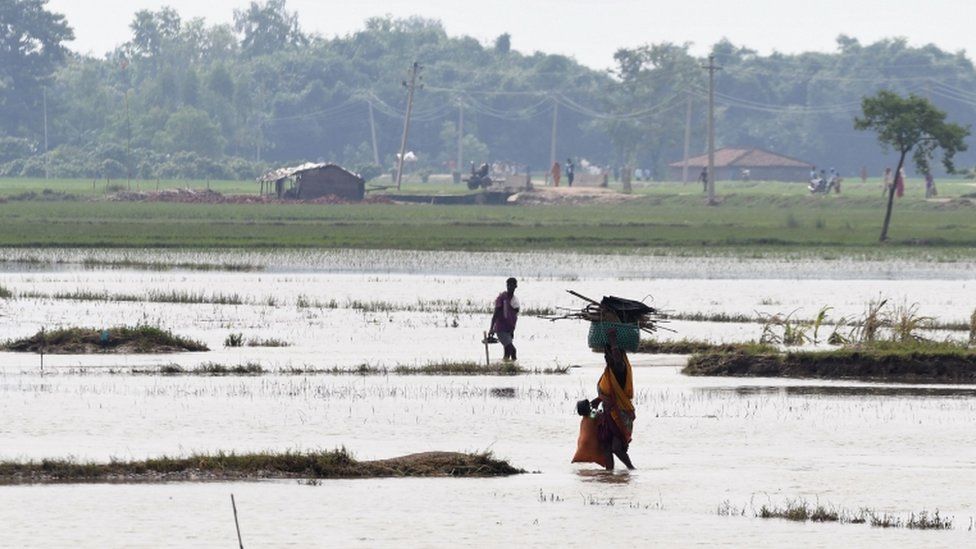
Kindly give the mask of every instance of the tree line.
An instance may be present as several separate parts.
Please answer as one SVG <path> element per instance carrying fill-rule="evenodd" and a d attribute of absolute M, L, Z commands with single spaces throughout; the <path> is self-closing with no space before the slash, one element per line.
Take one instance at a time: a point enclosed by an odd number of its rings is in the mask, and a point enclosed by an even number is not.
<path fill-rule="evenodd" d="M 0 50 L 0 175 L 14 176 L 250 179 L 269 166 L 306 161 L 335 161 L 372 175 L 390 169 L 398 148 L 407 98 L 402 82 L 412 62 L 420 61 L 423 87 L 417 92 L 409 144 L 421 168 L 442 171 L 456 161 L 460 118 L 465 162 L 500 161 L 548 169 L 551 133 L 556 126 L 557 159 L 584 158 L 598 165 L 632 165 L 665 178 L 668 164 L 682 157 L 687 117 L 691 112 L 691 154 L 700 154 L 705 148 L 704 112 L 707 75 L 688 44 L 659 43 L 617 51 L 613 71 L 595 71 L 561 55 L 518 53 L 505 33 L 488 45 L 468 36 L 450 37 L 439 21 L 420 18 L 371 18 L 355 33 L 329 38 L 306 32 L 283 0 L 264 0 L 235 11 L 232 24 L 209 24 L 201 19 L 185 19 L 170 8 L 137 12 L 130 24 L 130 39 L 102 57 L 74 54 L 65 47 L 74 36 L 68 20 L 47 10 L 46 0 L 2 0 L 0 8 Z M 723 40 L 710 49 L 721 69 L 716 78 L 718 146 L 760 147 L 852 173 L 864 165 L 879 173 L 883 160 L 873 139 L 852 129 L 861 98 L 882 89 L 926 95 L 953 119 L 966 123 L 976 118 L 976 72 L 964 52 L 947 53 L 934 46 L 914 47 L 897 38 L 865 45 L 841 35 L 835 52 L 763 55 Z"/>

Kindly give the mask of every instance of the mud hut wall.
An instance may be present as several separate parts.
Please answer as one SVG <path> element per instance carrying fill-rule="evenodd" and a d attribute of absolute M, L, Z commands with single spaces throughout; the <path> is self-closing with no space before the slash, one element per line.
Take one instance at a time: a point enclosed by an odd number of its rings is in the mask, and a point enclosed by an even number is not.
<path fill-rule="evenodd" d="M 328 195 L 334 195 L 347 200 L 363 200 L 365 193 L 365 185 L 364 181 L 352 175 L 336 169 L 328 169 L 324 170 L 316 170 L 303 173 L 298 176 L 299 198 L 305 200 L 313 199 Z"/>

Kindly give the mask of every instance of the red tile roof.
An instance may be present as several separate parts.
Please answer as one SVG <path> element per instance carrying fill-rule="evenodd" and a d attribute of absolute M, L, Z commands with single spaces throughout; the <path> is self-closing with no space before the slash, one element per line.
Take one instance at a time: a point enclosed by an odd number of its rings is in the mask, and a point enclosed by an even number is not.
<path fill-rule="evenodd" d="M 718 168 L 736 167 L 741 168 L 778 167 L 813 168 L 813 164 L 761 149 L 722 148 L 715 151 L 714 166 Z M 708 165 L 708 154 L 688 158 L 688 167 L 701 168 Z M 683 160 L 669 164 L 673 168 L 682 168 L 684 164 Z"/>

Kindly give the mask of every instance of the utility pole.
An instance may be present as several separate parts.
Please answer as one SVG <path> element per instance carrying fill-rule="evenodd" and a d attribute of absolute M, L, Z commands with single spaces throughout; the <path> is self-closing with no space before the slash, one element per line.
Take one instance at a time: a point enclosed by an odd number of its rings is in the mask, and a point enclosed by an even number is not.
<path fill-rule="evenodd" d="M 378 149 L 374 117 L 373 109 L 371 100 L 367 100 L 372 143 L 373 156 L 374 165 L 381 166 L 378 153 Z"/>
<path fill-rule="evenodd" d="M 127 141 L 126 152 L 127 186 L 130 191 L 131 189 L 131 167 L 132 163 L 131 156 L 131 131 L 129 101 L 129 90 L 127 89 L 125 93 L 125 107 L 126 127 Z"/>
<path fill-rule="evenodd" d="M 406 151 L 406 147 L 412 111 L 414 95 L 419 72 L 422 68 L 416 60 L 411 67 L 411 76 L 409 84 L 404 81 L 402 84 L 408 88 L 408 101 L 402 137 L 396 177 L 396 183 L 398 191 L 400 190 L 404 163 Z"/>
<path fill-rule="evenodd" d="M 682 172 L 682 184 L 688 184 L 688 164 L 691 132 L 692 112 L 692 98 L 690 94 L 687 98 L 686 121 L 684 137 L 683 165 Z"/>
<path fill-rule="evenodd" d="M 47 102 L 46 98 L 47 96 L 47 90 L 45 86 L 43 89 L 43 112 L 44 134 L 44 146 L 45 158 L 44 163 L 45 179 L 48 179 L 49 175 L 48 163 L 49 163 L 48 153 L 49 149 L 48 132 L 48 125 Z M 43 365 L 43 358 L 42 363 Z"/>
<path fill-rule="evenodd" d="M 553 102 L 553 112 L 551 136 L 550 156 L 549 165 L 547 169 L 546 181 L 548 182 L 552 169 L 556 162 L 556 141 L 558 117 L 558 102 L 551 95 Z"/>
<path fill-rule="evenodd" d="M 714 76 L 716 71 L 721 70 L 721 67 L 716 66 L 714 62 L 714 55 L 710 55 L 708 65 L 702 67 L 709 71 L 708 123 L 707 125 L 708 137 L 708 143 L 707 200 L 709 205 L 713 205 L 716 203 L 715 194 L 715 182 L 714 159 L 715 146 L 714 141 L 714 97 L 715 87 Z"/>
<path fill-rule="evenodd" d="M 464 121 L 463 98 L 459 96 L 458 99 L 458 123 L 457 146 L 457 157 L 456 172 L 463 173 L 463 145 L 464 125 Z"/>

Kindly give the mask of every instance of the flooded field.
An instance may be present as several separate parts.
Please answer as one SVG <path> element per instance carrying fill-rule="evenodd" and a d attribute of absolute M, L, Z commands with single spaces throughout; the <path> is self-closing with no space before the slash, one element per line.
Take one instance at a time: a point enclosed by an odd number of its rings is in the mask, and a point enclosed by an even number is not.
<path fill-rule="evenodd" d="M 516 338 L 522 367 L 576 366 L 568 374 L 495 377 L 301 375 L 272 373 L 285 368 L 422 365 L 436 361 L 483 361 L 482 332 L 488 328 L 489 304 L 508 275 L 519 276 L 522 308 L 538 313 L 581 305 L 566 288 L 597 298 L 606 294 L 648 299 L 654 306 L 681 313 L 790 313 L 811 317 L 826 304 L 837 317 L 860 314 L 870 298 L 920 304 L 920 312 L 946 322 L 967 320 L 973 309 L 974 266 L 958 264 L 760 259 L 420 253 L 394 252 L 289 253 L 239 258 L 231 271 L 213 267 L 234 263 L 233 256 L 57 251 L 44 261 L 5 250 L 0 284 L 12 297 L 0 300 L 0 340 L 30 335 L 42 328 L 149 323 L 204 341 L 212 351 L 174 355 L 46 355 L 42 372 L 37 354 L 0 354 L 0 459 L 131 459 L 198 452 L 346 448 L 363 460 L 431 450 L 490 451 L 533 473 L 504 479 L 399 479 L 209 484 L 0 486 L 0 546 L 210 546 L 237 543 L 229 495 L 235 493 L 245 546 L 435 546 L 519 544 L 545 546 L 734 544 L 738 545 L 899 545 L 960 546 L 974 543 L 972 485 L 976 480 L 976 387 L 895 385 L 797 380 L 690 378 L 680 375 L 683 357 L 635 355 L 637 422 L 631 452 L 637 471 L 608 473 L 570 463 L 578 430 L 575 400 L 594 396 L 602 358 L 585 348 L 586 324 L 522 317 Z M 856 512 L 864 508 L 905 518 L 926 509 L 953 518 L 953 530 L 933 532 L 754 518 L 760 508 L 801 500 Z M 252 377 L 133 376 L 127 370 L 169 364 L 191 367 L 208 362 L 225 364 L 258 363 L 272 374 Z M 758 324 L 673 321 L 666 337 L 743 341 L 759 338 Z M 288 347 L 223 347 L 232 332 L 248 338 L 284 340 Z M 182 263 L 179 269 L 159 270 L 164 263 Z M 159 302 L 164 294 L 185 302 Z"/>

